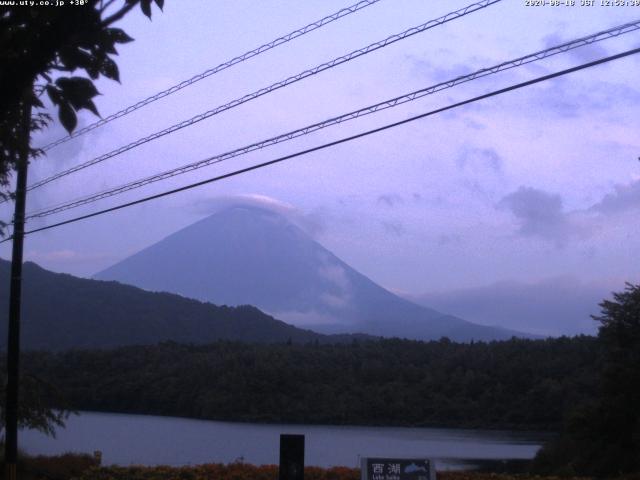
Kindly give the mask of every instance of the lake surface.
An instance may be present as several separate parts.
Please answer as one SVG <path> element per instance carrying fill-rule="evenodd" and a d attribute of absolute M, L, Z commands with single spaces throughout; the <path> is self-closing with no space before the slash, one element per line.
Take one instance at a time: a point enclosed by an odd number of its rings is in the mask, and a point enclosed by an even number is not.
<path fill-rule="evenodd" d="M 176 466 L 209 463 L 228 463 L 238 460 L 257 465 L 279 463 L 279 434 L 284 433 L 305 434 L 305 465 L 357 467 L 361 456 L 396 457 L 426 457 L 436 459 L 436 469 L 468 468 L 484 460 L 532 459 L 546 437 L 542 434 L 514 432 L 426 428 L 283 425 L 279 424 L 272 425 L 219 422 L 168 417 L 82 412 L 69 418 L 65 429 L 59 429 L 55 440 L 35 431 L 21 431 L 19 439 L 20 449 L 31 454 L 57 454 L 71 451 L 91 453 L 99 449 L 103 454 L 103 464 L 129 465 L 133 464 L 152 465 L 162 464 Z"/>

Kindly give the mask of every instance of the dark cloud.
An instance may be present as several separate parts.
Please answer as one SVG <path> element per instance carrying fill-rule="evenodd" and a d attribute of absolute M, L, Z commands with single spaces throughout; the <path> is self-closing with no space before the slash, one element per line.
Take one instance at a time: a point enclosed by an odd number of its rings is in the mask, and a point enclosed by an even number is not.
<path fill-rule="evenodd" d="M 456 163 L 460 169 L 464 169 L 471 164 L 482 167 L 487 166 L 496 173 L 500 173 L 502 172 L 504 161 L 494 148 L 465 148 L 457 158 Z"/>
<path fill-rule="evenodd" d="M 594 43 L 567 51 L 567 55 L 579 62 L 584 63 L 609 55 L 608 50 L 598 43 Z M 572 39 L 563 38 L 559 33 L 554 33 L 543 38 L 545 49 L 554 47 L 570 41 Z"/>
<path fill-rule="evenodd" d="M 640 180 L 636 180 L 628 184 L 614 186 L 613 192 L 607 194 L 599 201 L 588 209 L 565 212 L 561 196 L 530 187 L 521 187 L 516 191 L 505 196 L 498 203 L 496 207 L 509 210 L 519 222 L 518 234 L 525 237 L 537 237 L 554 243 L 559 247 L 564 247 L 571 238 L 586 238 L 601 226 L 606 216 L 614 215 L 636 210 L 640 211 Z"/>
<path fill-rule="evenodd" d="M 616 106 L 634 104 L 640 102 L 640 90 L 618 83 L 601 81 L 597 82 L 590 82 L 587 88 L 570 78 L 564 77 L 555 79 L 540 87 L 530 90 L 527 102 L 531 109 L 531 114 L 551 112 L 560 117 L 567 118 L 576 118 L 595 113 L 615 110 Z"/>
<path fill-rule="evenodd" d="M 593 206 L 589 210 L 604 214 L 616 214 L 635 209 L 640 209 L 640 179 L 625 185 L 616 185 L 613 192 L 604 196 L 598 203 Z"/>
<path fill-rule="evenodd" d="M 405 233 L 405 228 L 402 222 L 396 221 L 382 221 L 381 224 L 386 232 L 392 234 L 396 236 L 403 236 Z"/>
<path fill-rule="evenodd" d="M 569 84 L 565 78 L 555 79 L 546 85 L 535 88 L 530 90 L 529 95 L 528 102 L 531 106 L 533 115 L 545 115 L 549 112 L 563 118 L 575 118 L 579 117 L 586 104 L 581 103 L 580 95 L 575 91 L 576 87 Z"/>
<path fill-rule="evenodd" d="M 571 118 L 581 116 L 593 111 L 604 111 L 612 109 L 618 104 L 637 103 L 640 99 L 640 91 L 623 84 L 604 81 L 590 81 L 587 88 L 570 77 L 556 78 L 540 91 L 536 89 L 532 101 L 534 108 L 542 108 L 553 112 L 562 117 Z M 612 53 L 600 43 L 595 43 L 570 50 L 565 53 L 577 63 L 585 63 L 608 56 Z M 544 38 L 545 48 L 549 48 L 563 43 L 569 40 L 556 33 Z"/>
<path fill-rule="evenodd" d="M 560 247 L 565 245 L 571 235 L 577 232 L 577 227 L 573 225 L 569 217 L 564 211 L 562 198 L 556 194 L 552 194 L 530 187 L 521 187 L 516 191 L 507 195 L 498 203 L 498 207 L 507 209 L 514 215 L 519 222 L 519 233 L 526 237 L 536 237 L 551 241 Z"/>
<path fill-rule="evenodd" d="M 379 204 L 385 205 L 389 207 L 393 207 L 396 205 L 404 203 L 404 199 L 400 195 L 396 194 L 385 194 L 378 196 L 377 201 L 378 205 Z"/>
<path fill-rule="evenodd" d="M 467 75 L 480 68 L 472 68 L 470 64 L 460 64 L 462 63 L 443 67 L 439 67 L 432 64 L 427 66 L 424 70 L 429 73 L 431 78 L 438 82 L 443 82 Z"/>
<path fill-rule="evenodd" d="M 435 82 L 445 82 L 471 73 L 494 63 L 489 58 L 483 58 L 474 55 L 466 58 L 464 62 L 459 62 L 450 64 L 446 64 L 446 59 L 453 57 L 453 52 L 445 48 L 440 48 L 433 56 L 441 61 L 432 61 L 425 57 L 421 56 L 408 55 L 406 58 L 411 63 L 416 74 L 426 77 Z"/>
<path fill-rule="evenodd" d="M 473 119 L 464 117 L 463 120 L 464 124 L 469 128 L 476 130 L 486 130 L 486 125 Z"/>
<path fill-rule="evenodd" d="M 555 79 L 536 88 L 528 89 L 529 93 L 524 96 L 527 107 L 533 112 L 544 114 L 552 113 L 562 118 L 577 118 L 595 111 L 610 111 L 620 104 L 638 103 L 640 99 L 640 90 L 617 82 L 590 80 L 588 86 L 572 77 L 563 77 Z M 454 79 L 494 64 L 493 60 L 476 56 L 469 57 L 466 62 L 443 65 L 423 57 L 408 56 L 416 75 L 424 76 L 435 82 L 442 82 Z M 606 56 L 611 53 L 601 44 L 591 44 L 566 52 L 572 63 L 581 64 Z M 544 38 L 545 49 L 564 43 L 568 40 L 557 33 Z M 541 64 L 531 63 L 525 67 L 539 76 L 551 72 Z M 468 110 L 492 108 L 483 102 L 469 106 Z M 443 117 L 448 118 L 456 118 L 463 114 L 457 111 L 449 111 Z M 467 125 L 472 128 L 485 128 L 481 123 L 465 120 Z M 436 54 L 441 58 L 447 58 L 452 53 L 442 48 Z"/>

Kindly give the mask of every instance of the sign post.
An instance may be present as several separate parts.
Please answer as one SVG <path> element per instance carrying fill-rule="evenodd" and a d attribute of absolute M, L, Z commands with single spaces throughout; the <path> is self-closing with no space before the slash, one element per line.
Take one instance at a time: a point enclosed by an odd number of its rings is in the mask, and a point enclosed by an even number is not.
<path fill-rule="evenodd" d="M 305 439 L 304 435 L 280 434 L 280 453 L 279 480 L 304 480 L 304 465 Z"/>
<path fill-rule="evenodd" d="M 433 461 L 429 459 L 415 459 L 381 458 L 365 457 L 361 459 L 361 480 L 436 480 L 435 470 Z"/>

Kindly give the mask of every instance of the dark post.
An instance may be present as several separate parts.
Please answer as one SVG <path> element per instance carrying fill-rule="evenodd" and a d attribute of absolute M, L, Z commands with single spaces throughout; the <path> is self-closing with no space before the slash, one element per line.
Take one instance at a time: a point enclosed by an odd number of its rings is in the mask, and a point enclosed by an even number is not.
<path fill-rule="evenodd" d="M 305 439 L 304 435 L 280 434 L 280 453 L 279 476 L 279 480 L 304 480 L 304 461 Z"/>
<path fill-rule="evenodd" d="M 20 316 L 23 254 L 24 224 L 28 164 L 30 136 L 31 106 L 26 94 L 23 102 L 22 132 L 24 144 L 16 168 L 17 172 L 13 234 L 12 257 L 9 302 L 9 313 L 7 355 L 6 421 L 5 453 L 6 475 L 7 480 L 16 480 L 17 451 L 19 370 L 20 344 Z"/>

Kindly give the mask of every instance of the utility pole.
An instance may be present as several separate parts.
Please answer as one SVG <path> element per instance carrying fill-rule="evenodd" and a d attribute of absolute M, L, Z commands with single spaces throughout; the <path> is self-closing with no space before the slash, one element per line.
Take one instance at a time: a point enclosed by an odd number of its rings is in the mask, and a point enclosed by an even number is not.
<path fill-rule="evenodd" d="M 30 100 L 31 91 L 27 91 L 23 97 L 23 107 L 21 123 L 22 146 L 16 168 L 17 175 L 15 197 L 15 206 L 13 224 L 11 276 L 10 282 L 8 335 L 7 350 L 7 368 L 5 449 L 6 480 L 16 480 L 17 476 L 18 418 L 19 365 L 20 355 L 20 322 L 23 254 L 24 224 L 26 198 L 27 176 L 30 146 L 31 105 Z"/>

